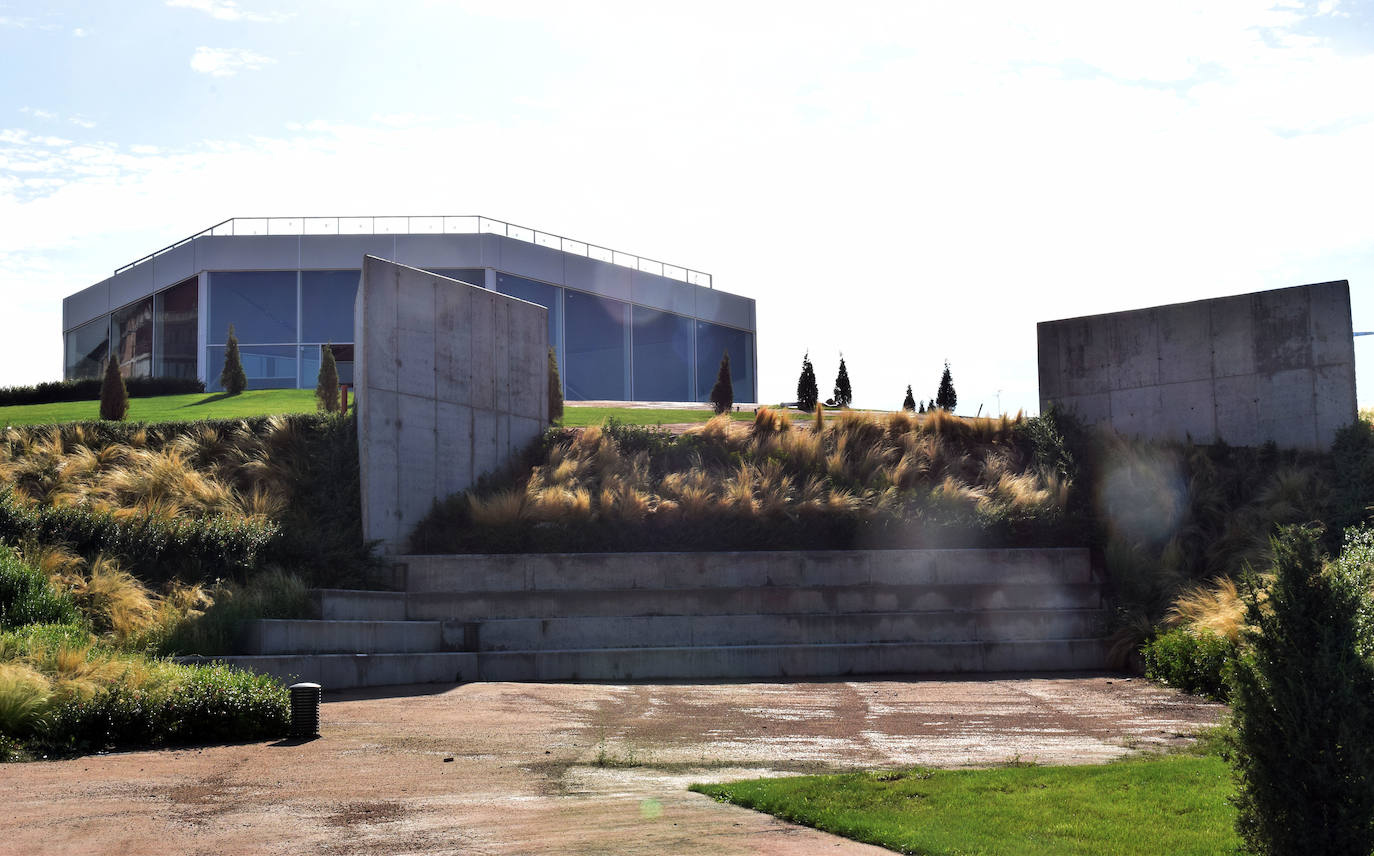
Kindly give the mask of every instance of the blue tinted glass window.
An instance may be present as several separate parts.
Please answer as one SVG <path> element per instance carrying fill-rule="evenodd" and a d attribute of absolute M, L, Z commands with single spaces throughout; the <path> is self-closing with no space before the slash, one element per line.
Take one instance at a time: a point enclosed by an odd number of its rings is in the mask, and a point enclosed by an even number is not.
<path fill-rule="evenodd" d="M 433 272 L 443 276 L 461 281 L 485 289 L 485 268 L 466 268 L 446 269 L 433 269 Z"/>
<path fill-rule="evenodd" d="M 559 342 L 558 332 L 561 327 L 561 309 L 559 297 L 560 288 L 552 285 L 506 274 L 498 273 L 496 289 L 499 293 L 544 306 L 548 311 L 548 342 L 557 349 Z"/>
<path fill-rule="evenodd" d="M 95 378 L 101 376 L 109 351 L 110 320 L 108 316 L 103 316 L 75 329 L 65 335 L 64 378 L 69 379 Z"/>
<path fill-rule="evenodd" d="M 155 343 L 154 372 L 160 377 L 193 378 L 197 377 L 198 280 L 192 278 L 155 295 L 154 305 Z"/>
<path fill-rule="evenodd" d="M 247 389 L 292 388 L 297 387 L 297 345 L 264 346 L 247 344 L 240 346 L 240 357 L 247 379 Z M 211 391 L 223 391 L 218 379 L 223 369 L 225 348 L 221 346 L 209 346 L 207 350 L 207 388 Z"/>
<path fill-rule="evenodd" d="M 634 305 L 632 330 L 634 399 L 644 401 L 691 401 L 690 372 L 692 360 L 692 320 L 686 317 Z"/>
<path fill-rule="evenodd" d="M 236 337 L 240 342 L 261 343 L 297 342 L 297 273 L 293 271 L 268 272 L 216 272 L 210 274 L 210 310 L 208 335 L 210 343 L 221 344 L 226 341 L 228 325 L 234 324 Z"/>
<path fill-rule="evenodd" d="M 702 401 L 708 400 L 717 375 L 722 355 L 728 351 L 730 359 L 732 384 L 735 402 L 752 402 L 756 400 L 754 381 L 755 377 L 753 362 L 753 333 L 700 321 L 697 324 L 697 400 Z"/>
<path fill-rule="evenodd" d="M 314 343 L 348 343 L 354 341 L 354 306 L 361 272 L 355 270 L 336 271 L 303 271 L 301 277 L 301 311 L 302 341 Z"/>
<path fill-rule="evenodd" d="M 568 290 L 564 297 L 566 321 L 566 369 L 563 376 L 567 400 L 626 400 L 629 348 L 629 304 Z"/>
<path fill-rule="evenodd" d="M 114 312 L 111 317 L 111 331 L 114 354 L 123 375 L 129 378 L 149 377 L 152 373 L 153 319 L 153 299 L 149 297 Z"/>

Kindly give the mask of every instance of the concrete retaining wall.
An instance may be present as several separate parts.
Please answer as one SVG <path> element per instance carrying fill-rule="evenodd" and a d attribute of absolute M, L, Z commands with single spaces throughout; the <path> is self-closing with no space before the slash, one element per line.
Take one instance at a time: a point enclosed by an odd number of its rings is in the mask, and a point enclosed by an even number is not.
<path fill-rule="evenodd" d="M 1356 419 L 1356 387 L 1349 286 L 1346 280 L 1038 324 L 1040 404 L 1070 408 L 1089 424 L 1106 424 L 1124 433 L 1150 437 L 1250 445 L 1272 441 L 1284 448 L 1325 449 L 1339 428 Z"/>
<path fill-rule="evenodd" d="M 481 475 L 502 466 L 513 453 L 537 437 L 548 422 L 547 311 L 543 307 L 403 265 L 366 256 L 355 306 L 357 402 L 364 538 L 381 541 L 384 553 L 400 552 L 414 527 L 437 501 L 467 488 Z"/>

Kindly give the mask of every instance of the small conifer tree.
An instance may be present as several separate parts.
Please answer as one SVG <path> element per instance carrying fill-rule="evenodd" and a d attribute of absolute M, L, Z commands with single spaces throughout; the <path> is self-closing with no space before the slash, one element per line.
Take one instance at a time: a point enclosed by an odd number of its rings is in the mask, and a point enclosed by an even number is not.
<path fill-rule="evenodd" d="M 846 364 L 843 356 L 841 353 L 839 368 L 835 383 L 833 399 L 837 407 L 848 407 L 852 401 L 852 390 Z"/>
<path fill-rule="evenodd" d="M 925 401 L 921 401 L 919 405 L 918 413 L 923 414 L 927 413 L 927 409 Z"/>
<path fill-rule="evenodd" d="M 224 364 L 220 377 L 220 383 L 224 390 L 232 395 L 240 394 L 246 389 L 247 381 L 239 353 L 238 341 L 234 332 L 234 327 L 230 323 L 226 343 Z"/>
<path fill-rule="evenodd" d="M 127 388 L 116 359 L 112 355 L 107 359 L 105 372 L 102 384 L 99 410 L 101 419 L 116 421 L 123 420 L 128 413 L 129 403 Z"/>
<path fill-rule="evenodd" d="M 911 385 L 909 384 L 906 389 L 905 397 L 902 406 L 902 410 L 909 412 L 916 412 L 916 404 Z"/>
<path fill-rule="evenodd" d="M 797 387 L 797 406 L 800 410 L 809 412 L 814 410 L 818 400 L 819 392 L 814 369 L 807 352 L 804 357 Z"/>
<path fill-rule="evenodd" d="M 318 409 L 331 414 L 340 411 L 339 382 L 336 361 L 332 352 L 332 343 L 327 343 L 322 348 L 322 360 L 315 391 Z"/>
<path fill-rule="evenodd" d="M 548 415 L 549 423 L 553 424 L 562 418 L 564 414 L 564 402 L 561 385 L 561 380 L 555 350 L 551 345 L 548 350 Z"/>
<path fill-rule="evenodd" d="M 733 407 L 733 391 L 728 350 L 722 355 L 717 378 L 710 392 L 710 398 L 715 414 L 729 413 Z"/>
<path fill-rule="evenodd" d="M 935 401 L 936 406 L 948 412 L 953 412 L 957 404 L 957 394 L 954 388 L 949 363 L 945 361 L 943 372 Z"/>
<path fill-rule="evenodd" d="M 1248 852 L 1273 856 L 1367 854 L 1374 850 L 1374 679 L 1374 667 L 1358 653 L 1358 616 L 1362 592 L 1324 571 L 1318 529 L 1286 526 L 1272 542 L 1276 575 L 1263 601 L 1253 586 L 1247 597 L 1246 653 L 1231 674 L 1235 732 L 1232 759 L 1237 785 L 1237 830 Z"/>

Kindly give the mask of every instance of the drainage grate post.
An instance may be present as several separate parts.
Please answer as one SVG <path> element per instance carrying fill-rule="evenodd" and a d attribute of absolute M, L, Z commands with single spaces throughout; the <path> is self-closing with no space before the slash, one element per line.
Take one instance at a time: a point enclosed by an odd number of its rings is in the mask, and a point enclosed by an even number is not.
<path fill-rule="evenodd" d="M 291 700 L 291 723 L 289 731 L 289 737 L 302 738 L 319 736 L 321 693 L 321 684 L 304 682 L 295 684 L 289 687 Z"/>

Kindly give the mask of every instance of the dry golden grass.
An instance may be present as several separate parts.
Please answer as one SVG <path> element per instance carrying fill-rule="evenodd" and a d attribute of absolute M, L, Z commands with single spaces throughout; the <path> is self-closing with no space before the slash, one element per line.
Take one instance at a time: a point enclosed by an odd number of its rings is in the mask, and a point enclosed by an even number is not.
<path fill-rule="evenodd" d="M 600 521 L 639 523 L 650 519 L 705 518 L 715 514 L 770 519 L 811 514 L 878 515 L 899 511 L 904 501 L 943 506 L 959 512 L 1030 518 L 1064 511 L 1070 486 L 1061 476 L 1036 470 L 1014 438 L 1015 419 L 968 419 L 941 412 L 921 417 L 903 413 L 875 415 L 847 410 L 812 424 L 795 425 L 786 414 L 761 407 L 750 425 L 721 416 L 688 430 L 684 439 L 693 452 L 663 473 L 646 451 L 624 451 L 611 433 L 596 427 L 582 429 L 553 446 L 543 460 L 513 486 L 481 494 L 469 493 L 466 499 L 470 522 L 477 527 L 499 527 L 522 523 Z"/>
<path fill-rule="evenodd" d="M 1245 605 L 1234 581 L 1223 577 L 1207 585 L 1198 585 L 1185 588 L 1176 599 L 1166 618 L 1166 623 L 1192 630 L 1206 630 L 1234 641 L 1239 641 L 1241 632 L 1245 626 Z"/>

